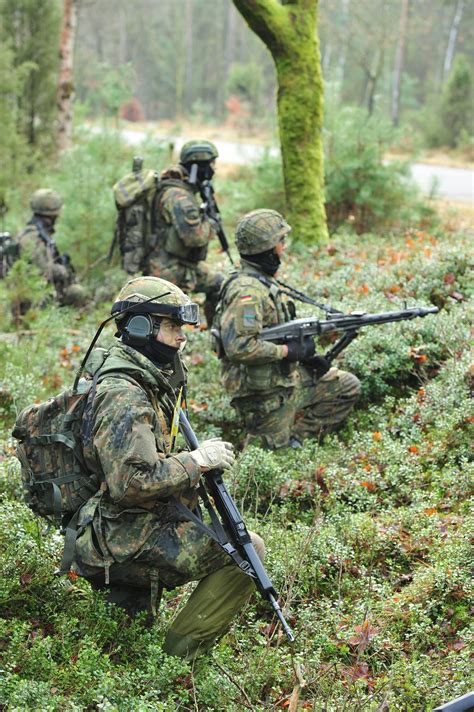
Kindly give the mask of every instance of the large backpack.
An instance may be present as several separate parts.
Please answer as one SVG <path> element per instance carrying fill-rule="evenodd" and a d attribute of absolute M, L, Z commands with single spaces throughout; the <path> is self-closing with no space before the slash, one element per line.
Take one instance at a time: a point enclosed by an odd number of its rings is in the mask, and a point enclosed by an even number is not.
<path fill-rule="evenodd" d="M 19 441 L 16 450 L 16 454 L 21 464 L 21 475 L 26 503 L 38 515 L 53 519 L 65 525 L 86 501 L 97 492 L 101 484 L 99 475 L 86 466 L 83 449 L 84 441 L 90 437 L 88 415 L 91 411 L 98 376 L 98 372 L 92 381 L 81 379 L 77 393 L 68 389 L 42 403 L 30 405 L 19 414 L 12 434 Z"/>
<path fill-rule="evenodd" d="M 110 261 L 116 244 L 118 244 L 121 255 L 123 269 L 130 274 L 146 271 L 147 259 L 150 253 L 157 245 L 158 238 L 157 231 L 157 217 L 156 204 L 158 195 L 159 179 L 158 172 L 151 170 L 142 171 L 140 163 L 133 171 L 125 176 L 113 186 L 113 193 L 116 206 L 118 212 L 114 236 L 109 255 Z"/>

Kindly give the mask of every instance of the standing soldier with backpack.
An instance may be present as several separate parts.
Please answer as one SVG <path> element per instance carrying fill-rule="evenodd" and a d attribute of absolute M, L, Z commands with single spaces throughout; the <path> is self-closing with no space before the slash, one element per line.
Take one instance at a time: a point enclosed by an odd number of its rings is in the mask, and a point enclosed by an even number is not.
<path fill-rule="evenodd" d="M 209 206 L 204 199 L 204 185 L 209 186 L 214 173 L 215 161 L 218 155 L 216 148 L 212 142 L 192 140 L 184 144 L 181 150 L 179 165 L 170 166 L 158 176 L 154 171 L 142 171 L 140 162 L 135 159 L 133 172 L 114 185 L 114 195 L 119 214 L 116 232 L 122 253 L 122 265 L 129 274 L 143 273 L 161 277 L 176 284 L 186 293 L 204 292 L 206 296 L 204 311 L 209 326 L 211 324 L 223 275 L 210 269 L 206 263 L 209 242 L 219 233 L 218 217 L 210 216 Z"/>
<path fill-rule="evenodd" d="M 190 658 L 208 649 L 228 628 L 233 618 L 254 590 L 253 580 L 239 569 L 225 551 L 196 523 L 201 473 L 230 467 L 235 460 L 231 444 L 215 438 L 201 443 L 196 449 L 175 450 L 175 424 L 185 378 L 179 354 L 186 340 L 181 326 L 198 324 L 198 308 L 177 286 L 155 277 L 138 277 L 127 282 L 111 308 L 117 325 L 116 342 L 109 350 L 95 349 L 88 360 L 89 379 L 76 380 L 76 388 L 40 405 L 30 406 L 18 417 L 13 435 L 20 441 L 17 450 L 30 507 L 39 514 L 66 514 L 69 519 L 61 572 L 68 571 L 73 558 L 76 572 L 90 581 L 94 587 L 109 589 L 108 600 L 124 607 L 131 614 L 148 607 L 154 612 L 161 587 L 172 589 L 192 580 L 200 582 L 168 631 L 163 649 L 170 654 Z M 258 555 L 263 558 L 264 543 L 255 533 L 250 535 Z"/>
<path fill-rule="evenodd" d="M 19 254 L 27 259 L 38 268 L 46 280 L 54 286 L 58 302 L 62 305 L 72 305 L 79 306 L 84 304 L 86 295 L 82 286 L 78 284 L 70 258 L 67 253 L 60 254 L 53 237 L 55 230 L 55 224 L 62 207 L 62 199 L 58 193 L 49 189 L 38 189 L 31 197 L 30 204 L 33 214 L 25 228 L 16 238 Z M 25 310 L 26 305 L 22 305 L 21 311 Z"/>

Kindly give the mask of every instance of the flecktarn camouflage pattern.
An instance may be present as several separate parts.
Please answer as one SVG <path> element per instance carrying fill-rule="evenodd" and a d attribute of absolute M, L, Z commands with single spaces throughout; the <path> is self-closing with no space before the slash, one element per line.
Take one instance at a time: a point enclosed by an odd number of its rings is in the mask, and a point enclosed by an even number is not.
<path fill-rule="evenodd" d="M 80 306 L 86 302 L 86 293 L 84 289 L 78 282 L 70 260 L 67 255 L 61 255 L 52 236 L 54 232 L 51 219 L 57 217 L 63 204 L 59 194 L 48 189 L 40 189 L 33 194 L 30 202 L 34 215 L 23 230 L 16 236 L 15 241 L 20 256 L 24 256 L 37 267 L 44 278 L 54 286 L 57 299 L 60 304 Z"/>
<path fill-rule="evenodd" d="M 81 508 L 74 569 L 97 586 L 103 587 L 108 579 L 111 600 L 134 610 L 140 601 L 145 605 L 147 592 L 151 593 L 152 603 L 160 586 L 171 588 L 192 580 L 200 581 L 197 588 L 168 631 L 164 649 L 170 654 L 192 657 L 210 647 L 228 628 L 233 617 L 254 589 L 253 583 L 203 530 L 180 513 L 175 506 L 176 499 L 192 510 L 198 502 L 197 484 L 202 471 L 188 451 L 171 451 L 170 429 L 178 392 L 170 384 L 171 372 L 160 369 L 133 348 L 119 342 L 105 353 L 101 348 L 94 351 L 89 365 L 90 375 L 100 368 L 100 377 L 93 405 L 89 442 L 84 442 L 84 454 L 89 467 L 102 473 L 106 484 Z M 148 277 L 131 280 L 118 295 L 118 300 L 142 300 L 161 293 L 165 284 L 170 294 L 162 298 L 164 303 L 188 303 L 188 299 L 178 288 L 161 280 Z M 261 554 L 264 543 L 255 535 L 251 536 Z"/>
<path fill-rule="evenodd" d="M 56 216 L 60 213 L 63 203 L 61 196 L 57 192 L 50 189 L 39 189 L 33 193 L 30 199 L 30 206 L 34 214 L 49 216 Z"/>
<path fill-rule="evenodd" d="M 164 221 L 163 238 L 159 249 L 151 253 L 149 261 L 149 273 L 175 283 L 187 293 L 202 292 L 206 295 L 204 310 L 208 324 L 212 321 L 219 290 L 223 277 L 221 273 L 213 271 L 205 262 L 210 241 L 216 236 L 212 225 L 200 211 L 200 196 L 184 181 L 180 183 L 176 182 L 164 190 L 159 199 L 159 211 Z"/>
<path fill-rule="evenodd" d="M 242 255 L 255 255 L 269 250 L 277 245 L 279 241 L 291 231 L 291 228 L 281 215 L 277 211 L 266 209 L 259 209 L 250 212 L 243 216 L 236 225 L 236 243 L 238 251 Z"/>
<path fill-rule="evenodd" d="M 260 270 L 255 264 L 242 260 L 242 266 L 239 272 L 224 283 L 218 308 L 220 337 L 224 353 L 222 364 L 222 381 L 249 434 L 261 437 L 266 446 L 273 449 L 287 446 L 292 436 L 300 440 L 306 437 L 315 437 L 338 427 L 352 409 L 360 394 L 360 384 L 355 376 L 335 368 L 319 379 L 302 365 L 289 363 L 283 356 L 283 346 L 257 339 L 263 328 L 282 323 L 290 319 L 289 311 L 282 297 L 278 283 Z"/>
<path fill-rule="evenodd" d="M 182 147 L 180 153 L 180 164 L 186 164 L 195 162 L 210 161 L 215 159 L 219 156 L 216 146 L 211 142 L 207 140 L 192 140 L 185 143 Z"/>

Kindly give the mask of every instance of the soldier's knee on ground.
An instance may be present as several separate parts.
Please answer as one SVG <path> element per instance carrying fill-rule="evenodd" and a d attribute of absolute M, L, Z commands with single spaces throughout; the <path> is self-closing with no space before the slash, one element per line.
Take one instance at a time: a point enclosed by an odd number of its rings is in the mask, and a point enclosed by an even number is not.
<path fill-rule="evenodd" d="M 339 377 L 341 384 L 342 395 L 349 399 L 353 399 L 354 403 L 360 397 L 361 391 L 361 384 L 359 379 L 353 374 L 349 372 L 341 371 L 339 373 Z"/>

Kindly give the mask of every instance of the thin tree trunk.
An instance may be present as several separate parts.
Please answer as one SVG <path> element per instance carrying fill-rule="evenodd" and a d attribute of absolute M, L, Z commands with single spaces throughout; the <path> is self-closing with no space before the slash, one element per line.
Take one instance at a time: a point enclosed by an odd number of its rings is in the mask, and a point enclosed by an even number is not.
<path fill-rule="evenodd" d="M 64 11 L 63 24 L 60 42 L 60 69 L 57 95 L 58 117 L 57 148 L 61 152 L 68 150 L 72 145 L 74 85 L 73 78 L 73 55 L 75 35 L 77 20 L 77 0 L 64 0 Z"/>
<path fill-rule="evenodd" d="M 185 107 L 188 112 L 192 109 L 193 97 L 193 0 L 186 0 L 185 13 L 185 20 L 186 24 L 185 29 L 185 77 L 184 81 L 185 85 Z"/>
<path fill-rule="evenodd" d="M 236 24 L 237 16 L 235 7 L 231 4 L 229 4 L 227 12 L 226 40 L 225 49 L 225 79 L 227 79 L 230 67 L 235 62 L 236 44 Z"/>
<path fill-rule="evenodd" d="M 350 0 L 342 0 L 341 17 L 342 42 L 340 44 L 340 49 L 338 63 L 337 79 L 339 83 L 339 93 L 341 93 L 344 79 L 348 41 L 348 28 L 349 4 Z"/>
<path fill-rule="evenodd" d="M 400 106 L 401 81 L 404 61 L 407 34 L 410 0 L 402 0 L 402 8 L 400 18 L 400 25 L 398 41 L 395 59 L 392 93 L 391 120 L 394 126 L 398 126 L 399 122 Z"/>
<path fill-rule="evenodd" d="M 464 10 L 465 0 L 458 0 L 453 18 L 450 29 L 448 41 L 443 68 L 443 81 L 445 81 L 449 75 L 451 69 L 459 28 Z"/>
<path fill-rule="evenodd" d="M 183 113 L 184 82 L 185 68 L 185 63 L 186 59 L 184 53 L 184 46 L 185 40 L 183 35 L 184 24 L 180 5 L 176 4 L 173 8 L 174 34 L 176 50 L 175 63 L 175 105 L 174 110 L 175 114 L 175 118 L 181 118 Z"/>
<path fill-rule="evenodd" d="M 323 111 L 323 87 L 319 43 L 316 31 L 318 0 L 287 0 L 282 4 L 274 0 L 234 0 L 235 5 L 251 28 L 262 40 L 271 52 L 277 70 L 278 90 L 277 101 L 278 119 L 288 218 L 298 239 L 310 242 L 320 242 L 327 239 L 327 229 L 324 202 L 324 181 L 322 135 Z"/>

